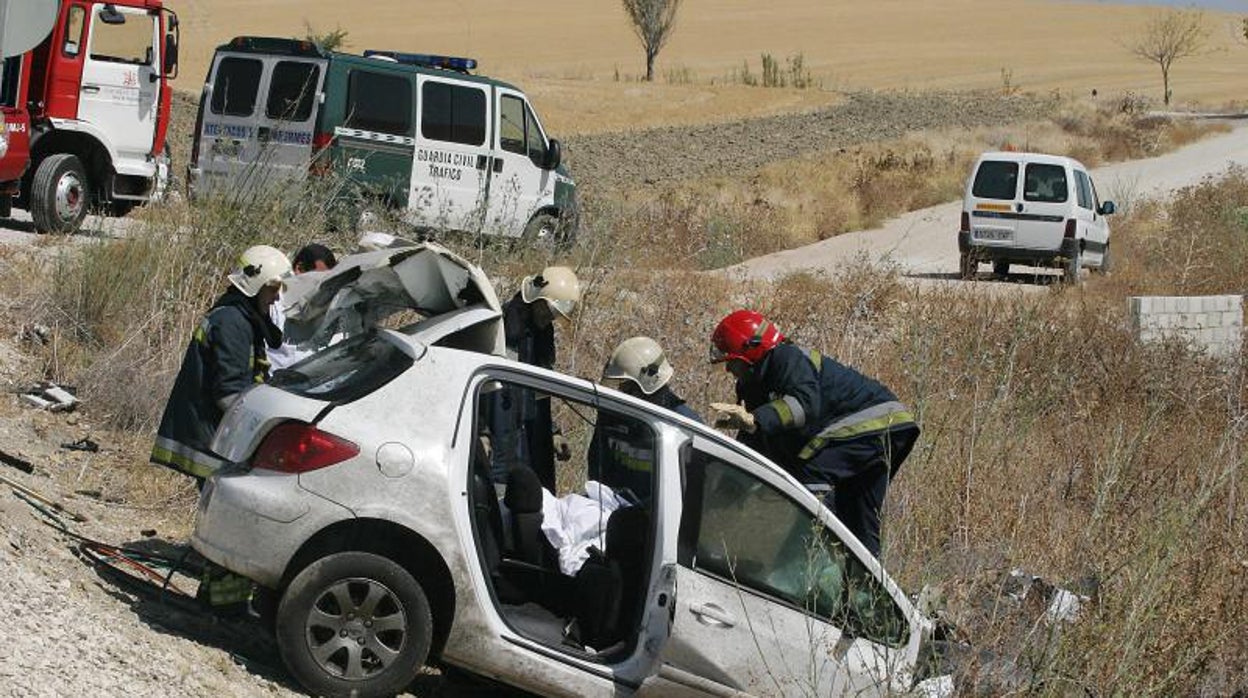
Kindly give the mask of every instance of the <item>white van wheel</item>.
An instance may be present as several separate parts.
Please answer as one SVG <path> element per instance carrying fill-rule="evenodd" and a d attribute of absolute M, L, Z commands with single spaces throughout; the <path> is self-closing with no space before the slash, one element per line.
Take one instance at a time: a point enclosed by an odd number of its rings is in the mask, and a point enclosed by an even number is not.
<path fill-rule="evenodd" d="M 1063 269 L 1063 281 L 1070 284 L 1078 283 L 1080 276 L 1082 265 L 1082 249 L 1077 246 L 1071 255 L 1067 259 Z"/>
<path fill-rule="evenodd" d="M 1111 262 L 1110 248 L 1107 245 L 1103 251 L 1101 263 L 1095 270 L 1100 274 L 1106 274 L 1110 272 L 1112 267 Z"/>
<path fill-rule="evenodd" d="M 1010 263 L 1006 261 L 995 261 L 993 267 L 994 274 L 999 277 L 1005 277 L 1009 275 Z"/>
<path fill-rule="evenodd" d="M 969 252 L 964 252 L 960 254 L 959 263 L 959 278 L 963 280 L 970 280 L 974 279 L 978 271 L 978 262 Z"/>
<path fill-rule="evenodd" d="M 552 248 L 559 246 L 562 242 L 558 228 L 559 221 L 555 216 L 545 213 L 541 213 L 534 216 L 525 227 L 522 238 L 528 246 Z"/>

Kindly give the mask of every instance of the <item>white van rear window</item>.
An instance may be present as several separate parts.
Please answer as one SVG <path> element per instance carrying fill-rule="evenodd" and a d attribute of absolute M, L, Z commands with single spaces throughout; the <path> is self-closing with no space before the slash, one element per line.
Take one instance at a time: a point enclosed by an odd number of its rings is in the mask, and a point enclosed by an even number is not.
<path fill-rule="evenodd" d="M 1029 163 L 1026 168 L 1024 192 L 1024 200 L 1043 203 L 1061 203 L 1068 200 L 1068 187 L 1065 169 L 1062 165 Z"/>
<path fill-rule="evenodd" d="M 972 195 L 979 198 L 1011 200 L 1015 198 L 1017 188 L 1018 172 L 1018 162 L 986 160 L 980 163 L 972 188 Z"/>
<path fill-rule="evenodd" d="M 261 60 L 247 58 L 225 57 L 219 62 L 213 84 L 212 98 L 210 106 L 212 113 L 234 116 L 250 116 L 254 111 L 262 70 Z"/>

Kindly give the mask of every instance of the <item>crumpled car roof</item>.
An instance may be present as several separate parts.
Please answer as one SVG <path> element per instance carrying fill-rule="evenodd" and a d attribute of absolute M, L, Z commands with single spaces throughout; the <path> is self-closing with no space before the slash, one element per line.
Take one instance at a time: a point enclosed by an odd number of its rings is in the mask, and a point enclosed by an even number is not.
<path fill-rule="evenodd" d="M 288 279 L 281 299 L 286 315 L 285 340 L 302 347 L 325 347 L 335 338 L 353 336 L 377 326 L 387 318 L 401 311 L 416 311 L 423 319 L 402 329 L 403 333 L 418 336 L 424 323 L 440 317 L 444 333 L 448 314 L 464 312 L 469 325 L 492 324 L 496 326 L 477 333 L 478 346 L 469 347 L 490 354 L 505 355 L 501 305 L 493 286 L 480 268 L 447 249 L 433 243 L 421 243 L 343 256 L 332 270 L 304 273 Z"/>

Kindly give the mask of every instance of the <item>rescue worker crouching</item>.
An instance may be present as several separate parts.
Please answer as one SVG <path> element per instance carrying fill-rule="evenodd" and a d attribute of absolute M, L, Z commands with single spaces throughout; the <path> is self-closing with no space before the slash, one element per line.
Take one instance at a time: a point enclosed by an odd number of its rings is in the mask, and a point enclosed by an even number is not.
<path fill-rule="evenodd" d="M 723 362 L 736 379 L 737 404 L 712 403 L 718 414 L 714 426 L 739 429 L 738 438 L 776 462 L 818 494 L 832 490 L 832 511 L 875 557 L 880 554 L 880 513 L 890 481 L 914 446 L 921 431 L 909 411 L 886 386 L 822 354 L 792 345 L 778 329 L 757 312 L 739 309 L 721 320 L 712 336 L 712 363 Z"/>
<path fill-rule="evenodd" d="M 611 412 L 603 411 L 599 415 L 589 450 L 589 479 L 599 481 L 617 490 L 627 490 L 642 502 L 649 500 L 653 486 L 654 438 L 648 427 L 643 434 L 634 433 L 641 424 L 635 420 L 620 419 Z M 603 370 L 603 382 L 616 382 L 620 391 L 699 422 L 702 418 L 668 386 L 675 372 L 659 344 L 649 337 L 639 336 L 622 341 L 615 349 Z"/>
<path fill-rule="evenodd" d="M 491 466 L 495 483 L 506 483 L 509 469 L 527 466 L 535 471 L 543 487 L 556 492 L 554 461 L 570 459 L 570 449 L 565 438 L 554 428 L 549 398 L 537 399 L 533 390 L 517 386 L 510 386 L 495 393 L 487 417 L 491 439 Z M 525 277 L 519 290 L 503 307 L 505 342 L 509 357 L 530 365 L 551 369 L 556 361 L 555 320 L 569 322 L 581 295 L 579 279 L 569 267 L 549 266 L 539 274 Z"/>
<path fill-rule="evenodd" d="M 200 483 L 226 463 L 211 451 L 211 441 L 225 412 L 244 390 L 269 378 L 268 350 L 282 345 L 282 333 L 272 321 L 269 313 L 281 290 L 283 279 L 291 275 L 291 264 L 284 254 L 272 247 L 262 245 L 249 248 L 242 254 L 238 269 L 228 275 L 230 286 L 200 321 L 187 348 L 159 426 L 150 460 L 195 478 Z M 251 581 L 204 560 L 197 597 L 219 615 L 236 615 L 246 612 L 254 588 Z"/>

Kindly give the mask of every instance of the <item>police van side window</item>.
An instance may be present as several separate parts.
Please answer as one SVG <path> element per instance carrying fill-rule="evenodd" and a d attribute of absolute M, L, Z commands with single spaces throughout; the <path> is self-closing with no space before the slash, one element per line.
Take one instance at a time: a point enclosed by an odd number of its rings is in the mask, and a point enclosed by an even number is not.
<path fill-rule="evenodd" d="M 534 164 L 540 166 L 545 158 L 546 148 L 546 143 L 537 121 L 527 103 L 524 110 L 525 114 L 528 154 Z"/>
<path fill-rule="evenodd" d="M 984 161 L 979 165 L 972 188 L 972 195 L 979 198 L 1010 200 L 1014 199 L 1016 193 L 1018 174 L 1018 164 L 1014 162 L 1000 161 Z"/>
<path fill-rule="evenodd" d="M 522 155 L 526 153 L 525 122 L 524 105 L 519 98 L 505 94 L 500 101 L 500 112 L 499 143 L 501 148 L 506 151 Z"/>
<path fill-rule="evenodd" d="M 485 117 L 485 92 L 481 89 L 428 80 L 423 84 L 421 96 L 421 135 L 427 139 L 475 146 L 484 145 L 486 132 Z"/>
<path fill-rule="evenodd" d="M 1078 204 L 1081 208 L 1091 210 L 1094 208 L 1093 203 L 1093 196 L 1091 190 L 1089 177 L 1083 172 L 1076 170 L 1075 173 L 1077 189 L 1076 189 Z"/>
<path fill-rule="evenodd" d="M 210 106 L 212 113 L 220 115 L 239 116 L 250 116 L 254 111 L 262 70 L 262 64 L 258 59 L 226 57 L 219 62 L 213 84 L 212 100 Z"/>
<path fill-rule="evenodd" d="M 266 113 L 269 118 L 298 122 L 306 121 L 311 116 L 313 101 L 320 75 L 320 68 L 317 64 L 289 61 L 282 61 L 277 64 L 272 73 L 267 101 Z"/>
<path fill-rule="evenodd" d="M 362 130 L 399 135 L 412 135 L 412 93 L 410 81 L 406 77 L 362 70 L 352 70 L 349 79 L 347 101 L 347 118 L 343 126 Z"/>

